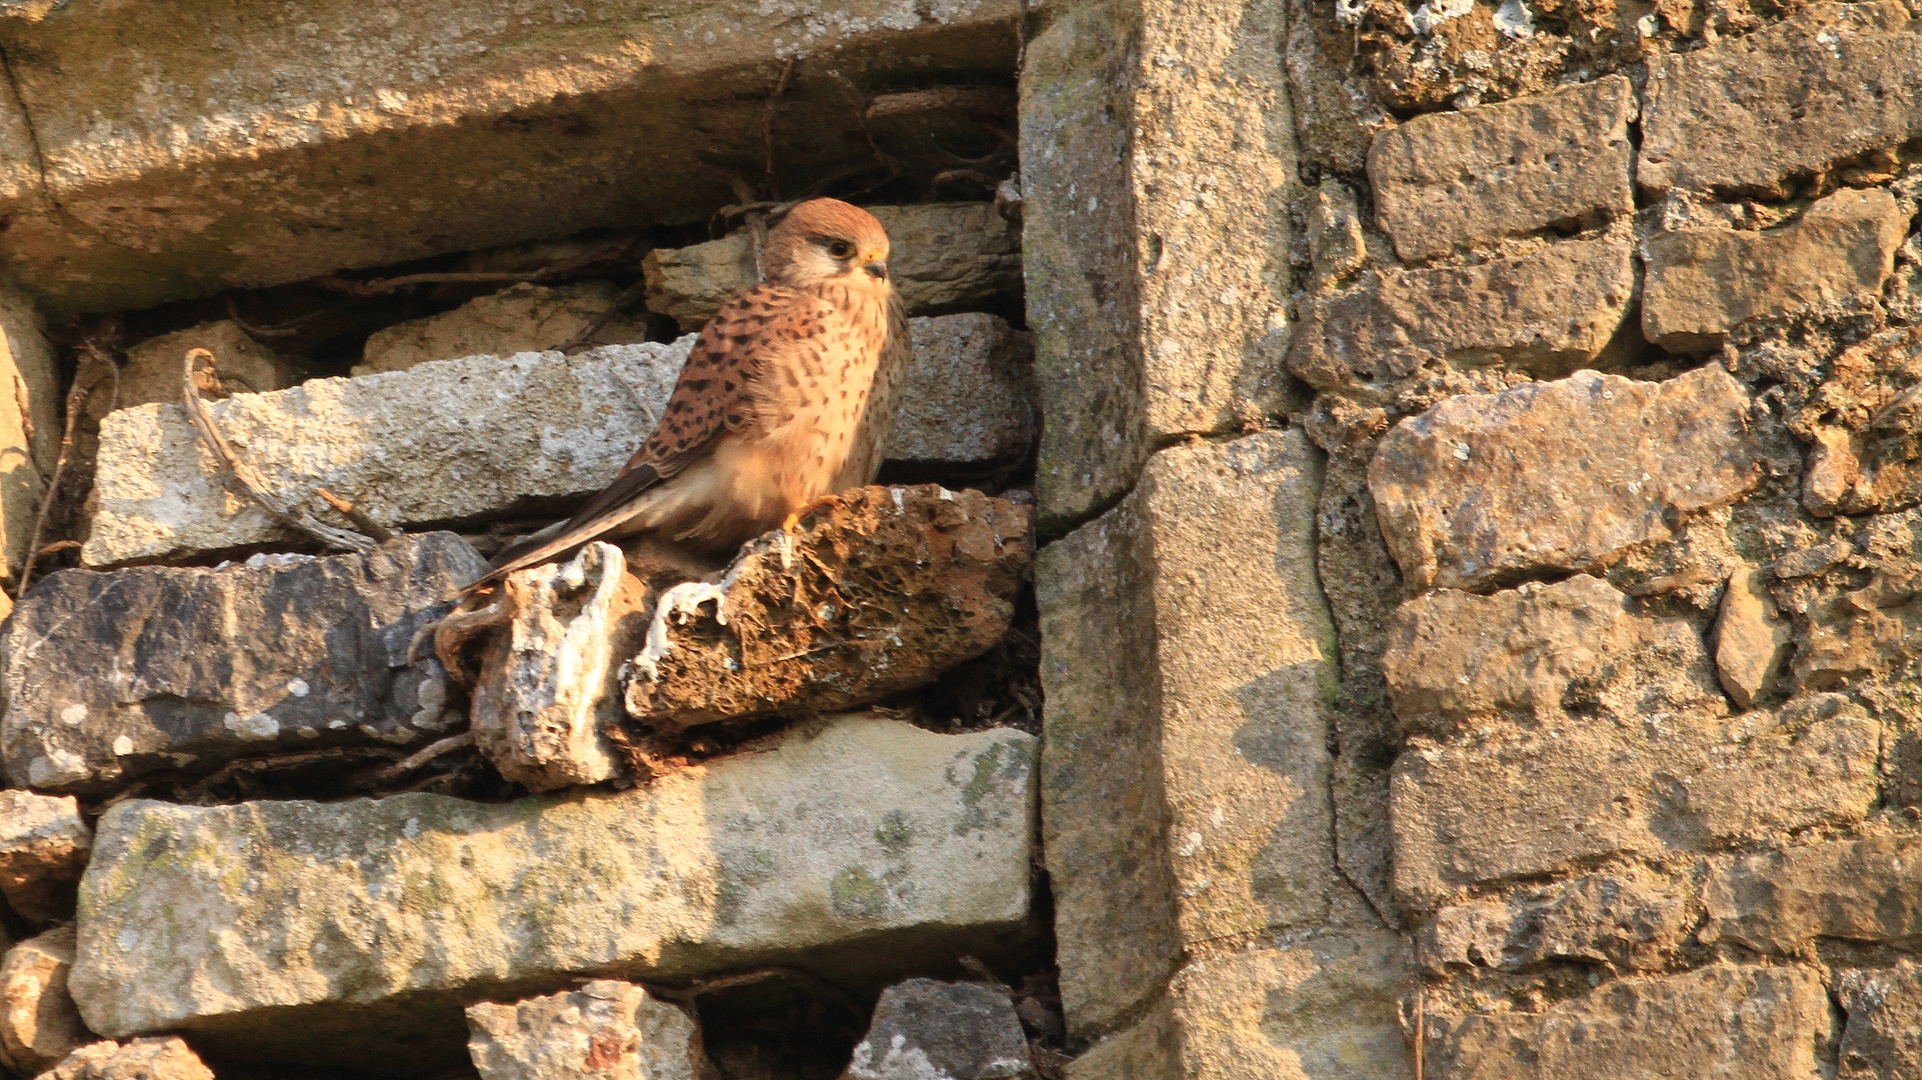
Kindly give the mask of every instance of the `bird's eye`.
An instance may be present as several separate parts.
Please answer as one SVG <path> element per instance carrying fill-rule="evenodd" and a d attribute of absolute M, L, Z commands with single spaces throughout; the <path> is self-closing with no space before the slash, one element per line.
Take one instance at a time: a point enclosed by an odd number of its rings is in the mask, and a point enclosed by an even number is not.
<path fill-rule="evenodd" d="M 853 245 L 845 241 L 835 240 L 828 245 L 828 249 L 831 255 L 838 259 L 845 259 L 852 255 L 854 251 Z"/>

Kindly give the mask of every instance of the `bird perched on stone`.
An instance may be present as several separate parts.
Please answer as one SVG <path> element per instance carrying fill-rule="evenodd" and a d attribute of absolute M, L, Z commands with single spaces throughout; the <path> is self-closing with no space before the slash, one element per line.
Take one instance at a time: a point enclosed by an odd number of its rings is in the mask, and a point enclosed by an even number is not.
<path fill-rule="evenodd" d="M 888 275 L 889 239 L 880 223 L 865 211 L 839 200 L 822 198 L 799 203 L 772 229 L 762 253 L 764 280 L 729 299 L 701 330 L 658 424 L 614 481 L 569 520 L 502 550 L 477 586 L 561 555 L 588 541 L 649 534 L 695 550 L 718 553 L 792 520 L 824 497 L 873 482 L 891 428 L 908 347 L 905 311 Z"/>

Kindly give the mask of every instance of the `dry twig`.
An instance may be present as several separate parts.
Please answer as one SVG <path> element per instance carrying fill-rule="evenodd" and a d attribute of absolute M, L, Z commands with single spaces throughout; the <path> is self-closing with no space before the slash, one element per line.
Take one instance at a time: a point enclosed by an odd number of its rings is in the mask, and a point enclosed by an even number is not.
<path fill-rule="evenodd" d="M 310 535 L 329 548 L 363 554 L 376 546 L 375 541 L 359 533 L 322 523 L 298 507 L 289 508 L 266 490 L 264 482 L 250 466 L 238 459 L 231 446 L 212 421 L 194 381 L 196 361 L 202 359 L 217 370 L 217 364 L 212 353 L 203 347 L 188 350 L 183 361 L 182 401 L 204 446 L 221 463 L 230 484 L 282 524 Z"/>
<path fill-rule="evenodd" d="M 435 759 L 448 753 L 474 744 L 475 736 L 471 730 L 440 739 L 405 759 L 382 768 L 374 774 L 375 782 L 387 783 L 419 769 Z"/>
<path fill-rule="evenodd" d="M 559 351 L 566 353 L 587 344 L 625 309 L 646 294 L 646 281 L 642 279 L 635 282 L 615 297 L 608 308 L 598 315 L 577 334 L 559 347 Z"/>
<path fill-rule="evenodd" d="M 864 115 L 868 120 L 941 111 L 956 112 L 971 116 L 987 118 L 1002 118 L 1014 114 L 1017 96 L 1011 88 L 996 86 L 941 86 L 926 89 L 877 95 L 868 101 Z"/>
<path fill-rule="evenodd" d="M 88 384 L 77 374 L 69 392 L 62 441 L 31 530 L 19 581 L 17 594 L 23 596 L 32 583 L 32 576 L 38 556 L 42 553 L 41 540 L 68 461 L 73 451 L 77 422 L 87 399 L 98 383 Z M 96 341 L 87 342 L 84 360 L 90 360 L 103 367 L 110 382 L 109 413 L 117 406 L 119 387 L 119 368 L 110 357 L 105 354 Z"/>
<path fill-rule="evenodd" d="M 316 486 L 316 493 L 331 506 L 377 543 L 385 543 L 396 538 L 397 534 L 358 509 L 353 503 L 336 495 L 327 489 Z"/>

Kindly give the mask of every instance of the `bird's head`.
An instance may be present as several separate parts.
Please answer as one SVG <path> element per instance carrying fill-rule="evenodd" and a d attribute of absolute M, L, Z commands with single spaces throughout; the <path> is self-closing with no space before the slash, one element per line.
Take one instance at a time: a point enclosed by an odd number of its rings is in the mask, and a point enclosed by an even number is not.
<path fill-rule="evenodd" d="M 838 280 L 884 293 L 891 290 L 887 266 L 890 242 L 881 224 L 869 212 L 837 199 L 819 198 L 796 204 L 771 232 L 763 252 L 762 267 L 767 280 L 776 284 L 804 288 Z"/>

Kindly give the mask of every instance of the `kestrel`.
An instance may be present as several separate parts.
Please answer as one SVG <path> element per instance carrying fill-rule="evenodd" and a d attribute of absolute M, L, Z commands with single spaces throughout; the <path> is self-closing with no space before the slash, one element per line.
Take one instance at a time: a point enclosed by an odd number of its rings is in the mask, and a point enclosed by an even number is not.
<path fill-rule="evenodd" d="M 785 522 L 824 496 L 873 482 L 892 424 L 909 341 L 905 313 L 886 271 L 890 240 L 874 216 L 843 201 L 823 198 L 797 204 L 772 231 L 762 253 L 764 281 L 733 296 L 702 328 L 657 426 L 613 482 L 569 520 L 502 550 L 478 585 L 559 556 L 588 541 L 650 533 L 693 549 L 719 554 Z"/>

